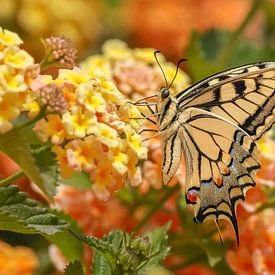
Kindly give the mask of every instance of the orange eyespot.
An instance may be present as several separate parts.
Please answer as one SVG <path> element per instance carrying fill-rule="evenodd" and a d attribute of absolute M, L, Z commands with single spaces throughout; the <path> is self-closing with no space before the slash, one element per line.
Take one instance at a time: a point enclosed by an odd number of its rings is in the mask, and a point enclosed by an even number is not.
<path fill-rule="evenodd" d="M 193 189 L 192 189 L 188 191 L 186 195 L 187 202 L 190 203 L 196 203 L 198 198 L 198 191 Z"/>
<path fill-rule="evenodd" d="M 215 181 L 218 186 L 222 186 L 222 182 L 223 182 L 221 177 L 217 178 L 216 177 Z"/>
<path fill-rule="evenodd" d="M 223 175 L 224 173 L 225 175 L 230 173 L 230 172 L 229 168 L 225 166 L 222 171 Z"/>

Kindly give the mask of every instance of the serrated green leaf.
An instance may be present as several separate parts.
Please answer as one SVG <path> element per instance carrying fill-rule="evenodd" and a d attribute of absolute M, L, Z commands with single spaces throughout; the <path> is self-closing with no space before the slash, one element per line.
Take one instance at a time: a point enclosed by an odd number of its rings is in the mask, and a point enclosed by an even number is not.
<path fill-rule="evenodd" d="M 74 261 L 76 262 L 71 262 L 66 266 L 65 271 L 65 275 L 84 275 L 83 268 L 80 262 L 78 261 Z"/>
<path fill-rule="evenodd" d="M 104 256 L 110 265 L 111 269 L 114 270 L 115 268 L 116 261 L 115 260 L 116 256 L 113 248 L 111 244 L 104 240 L 101 240 L 95 237 L 90 237 L 92 236 L 86 237 L 80 237 L 78 236 L 79 239 L 83 241 L 92 248 L 96 251 Z"/>
<path fill-rule="evenodd" d="M 29 142 L 25 138 L 23 130 L 20 130 L 15 128 L 7 133 L 0 135 L 0 150 L 6 154 L 18 164 L 24 172 L 31 180 L 34 183 L 45 193 L 49 199 L 53 200 L 54 192 L 52 189 L 52 187 L 47 185 L 47 181 L 41 175 L 38 167 L 35 162 L 34 158 L 33 158 Z"/>
<path fill-rule="evenodd" d="M 62 252 L 62 254 L 66 257 L 68 261 L 72 261 L 79 260 L 83 263 L 84 251 L 84 247 L 83 243 L 74 237 L 69 231 L 65 230 L 63 231 L 50 236 L 47 236 L 47 238 L 50 242 L 55 244 Z M 69 216 L 62 212 L 54 210 L 50 210 L 50 212 L 59 218 L 65 221 L 69 224 L 70 229 L 77 233 L 78 234 L 82 234 L 82 231 L 76 222 Z"/>
<path fill-rule="evenodd" d="M 40 175 L 51 194 L 54 197 L 57 184 L 59 181 L 58 163 L 57 162 L 55 156 L 56 155 L 52 152 L 50 147 L 46 146 L 31 145 L 31 152 L 33 157 L 35 161 L 35 164 L 38 168 L 40 172 Z"/>
<path fill-rule="evenodd" d="M 105 257 L 101 254 L 99 252 L 95 252 L 93 260 L 92 270 L 92 274 L 103 275 L 112 275 L 112 271 L 109 263 Z"/>
<path fill-rule="evenodd" d="M 170 227 L 171 223 L 171 222 L 166 223 L 163 227 L 155 229 L 146 234 L 146 235 L 149 239 L 149 243 L 151 244 L 150 254 L 151 256 L 149 260 L 140 270 L 141 273 L 152 267 L 157 266 L 161 266 L 162 262 L 170 252 L 170 248 L 168 245 L 168 237 L 167 233 Z"/>
<path fill-rule="evenodd" d="M 110 232 L 109 233 L 109 234 L 104 236 L 103 240 L 106 242 L 111 244 L 112 246 L 113 251 L 116 253 L 118 252 L 121 246 L 122 241 L 125 234 L 123 231 L 119 230 L 114 230 Z M 128 235 L 127 232 L 126 235 Z"/>
<path fill-rule="evenodd" d="M 0 230 L 5 230 L 28 234 L 38 233 L 42 234 L 51 235 L 61 231 L 69 225 L 65 221 L 61 220 L 56 216 L 49 212 L 48 209 L 37 206 L 39 205 L 35 201 L 27 197 L 27 193 L 20 192 L 18 186 L 10 186 L 6 187 L 0 187 Z"/>

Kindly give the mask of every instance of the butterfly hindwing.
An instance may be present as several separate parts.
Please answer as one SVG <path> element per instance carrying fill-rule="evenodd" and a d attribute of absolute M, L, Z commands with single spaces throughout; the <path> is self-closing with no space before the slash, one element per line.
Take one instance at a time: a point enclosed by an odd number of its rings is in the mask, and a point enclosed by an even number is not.
<path fill-rule="evenodd" d="M 182 139 L 182 144 L 184 155 L 187 160 L 187 170 L 186 193 L 187 202 L 193 206 L 194 210 L 194 217 L 196 221 L 201 223 L 211 219 L 218 219 L 222 218 L 231 222 L 237 234 L 236 206 L 237 202 L 244 200 L 246 191 L 255 186 L 255 173 L 259 168 L 259 164 L 257 160 L 255 152 L 256 148 L 254 141 L 243 131 L 230 122 L 222 119 L 206 111 L 194 108 L 190 108 L 185 111 L 190 113 L 188 120 L 186 120 L 183 126 L 184 139 Z M 191 201 L 189 198 L 191 194 Z"/>

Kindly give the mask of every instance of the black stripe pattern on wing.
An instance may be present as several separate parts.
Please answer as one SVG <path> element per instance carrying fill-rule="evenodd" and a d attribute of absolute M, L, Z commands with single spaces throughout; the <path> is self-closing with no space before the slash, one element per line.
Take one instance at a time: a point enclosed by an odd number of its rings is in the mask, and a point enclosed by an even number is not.
<path fill-rule="evenodd" d="M 221 79 L 222 75 L 218 74 L 207 79 L 196 85 L 177 95 L 179 102 L 179 107 L 181 111 L 190 107 L 200 108 L 218 115 L 236 124 L 251 136 L 255 140 L 259 139 L 275 122 L 275 62 L 255 64 L 238 68 L 224 72 L 226 77 L 223 83 Z M 208 84 L 208 89 L 204 89 L 206 81 Z"/>
<path fill-rule="evenodd" d="M 193 114 L 184 127 L 186 139 L 182 142 L 188 142 L 184 147 L 192 148 L 197 151 L 192 155 L 197 156 L 199 164 L 191 170 L 190 168 L 186 171 L 192 171 L 192 175 L 188 175 L 189 180 L 186 191 L 187 203 L 194 207 L 194 218 L 196 222 L 201 223 L 208 220 L 215 219 L 226 219 L 231 223 L 236 233 L 238 243 L 239 242 L 238 229 L 236 215 L 236 206 L 238 202 L 244 200 L 247 190 L 255 186 L 255 172 L 260 168 L 256 155 L 256 147 L 255 143 L 247 134 L 225 121 L 221 121 L 218 117 L 213 117 L 200 113 L 198 109 L 197 114 Z M 219 147 L 219 152 L 209 157 L 206 153 L 201 151 L 201 145 L 200 137 L 196 132 L 195 125 L 203 125 L 201 131 L 212 137 L 212 142 L 208 142 L 209 146 L 208 152 L 218 150 L 214 147 Z M 196 202 L 188 200 L 189 192 L 193 193 L 196 191 L 199 200 Z M 216 173 L 212 169 L 214 167 L 218 169 L 223 181 L 217 184 Z M 217 126 L 224 124 L 224 129 L 229 128 L 227 133 L 220 132 Z M 207 177 L 208 172 L 201 169 L 208 169 L 212 170 L 209 178 Z M 210 117 L 214 124 L 210 126 Z M 205 167 L 206 160 L 209 166 Z M 193 164 L 187 163 L 187 167 Z M 204 165 L 201 164 L 204 159 Z M 233 135 L 230 134 L 234 131 Z"/>

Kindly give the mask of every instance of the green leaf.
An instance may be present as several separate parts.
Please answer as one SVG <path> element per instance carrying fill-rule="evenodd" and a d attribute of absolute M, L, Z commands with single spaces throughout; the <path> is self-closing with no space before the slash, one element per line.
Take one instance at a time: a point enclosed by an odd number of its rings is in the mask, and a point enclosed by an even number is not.
<path fill-rule="evenodd" d="M 223 65 L 216 64 L 216 58 L 221 50 L 220 47 L 226 39 L 224 37 L 225 35 L 224 31 L 220 36 L 217 31 L 211 30 L 213 31 L 208 32 L 202 36 L 195 32 L 194 31 L 191 38 L 187 49 L 186 50 L 186 54 L 188 61 L 187 63 L 189 72 L 191 76 L 195 83 L 196 82 L 224 69 Z M 221 35 L 223 38 L 219 39 Z"/>
<path fill-rule="evenodd" d="M 62 254 L 66 257 L 68 261 L 72 261 L 79 260 L 83 263 L 84 251 L 84 247 L 83 243 L 74 237 L 69 231 L 65 230 L 66 231 L 59 232 L 53 235 L 49 236 L 47 236 L 47 238 L 50 242 L 55 244 L 62 252 Z M 69 216 L 62 212 L 57 211 L 55 210 L 51 210 L 51 213 L 68 223 L 71 230 L 72 230 L 78 234 L 82 234 L 82 231 L 76 222 Z"/>
<path fill-rule="evenodd" d="M 107 260 L 107 259 L 98 252 L 95 252 L 93 260 L 92 270 L 92 274 L 103 275 L 112 275 L 112 271 L 108 261 Z"/>
<path fill-rule="evenodd" d="M 115 230 L 117 231 L 111 231 L 108 235 L 104 236 L 103 240 L 101 241 L 102 243 L 105 247 L 103 254 L 102 252 L 102 248 L 99 247 L 96 240 L 96 244 L 97 248 L 94 256 L 92 270 L 92 274 L 106 275 L 111 274 L 112 274 L 112 267 L 113 271 L 115 267 L 114 265 L 116 261 L 115 258 L 119 253 L 120 248 L 123 237 L 123 232 L 119 230 Z M 110 254 L 106 255 L 107 250 L 112 252 Z M 109 263 L 113 263 L 113 266 L 112 265 L 112 264 Z M 113 259 L 110 258 L 112 257 Z"/>
<path fill-rule="evenodd" d="M 159 266 L 163 263 L 162 262 L 170 252 L 170 248 L 168 245 L 168 235 L 167 233 L 171 225 L 171 222 L 169 222 L 162 227 L 155 229 L 151 231 L 145 235 L 149 238 L 150 248 L 150 254 L 149 252 L 150 257 L 149 261 L 142 267 L 141 271 L 144 272 L 146 269 L 151 268 L 154 266 Z"/>
<path fill-rule="evenodd" d="M 74 261 L 76 262 L 70 262 L 66 267 L 65 271 L 65 275 L 84 275 L 83 268 L 80 262 L 78 261 Z"/>
<path fill-rule="evenodd" d="M 167 232 L 170 226 L 170 223 L 167 224 L 150 232 L 144 236 L 140 237 L 129 234 L 120 230 L 112 231 L 101 240 L 94 237 L 81 237 L 73 233 L 76 237 L 83 241 L 95 250 L 94 264 L 92 268 L 93 274 L 147 274 L 146 272 L 154 267 L 161 266 L 163 260 L 168 254 L 170 250 L 167 244 L 167 238 L 168 240 Z"/>
<path fill-rule="evenodd" d="M 35 201 L 27 197 L 27 193 L 20 192 L 18 186 L 10 186 L 6 187 L 0 187 L 0 230 L 5 230 L 28 234 L 38 233 L 42 234 L 51 235 L 61 231 L 69 225 L 67 223 L 48 211 L 48 209 L 37 206 L 39 205 Z"/>
<path fill-rule="evenodd" d="M 63 177 L 60 181 L 64 184 L 72 186 L 78 188 L 83 189 L 87 189 L 91 188 L 92 184 L 90 179 L 89 178 L 88 174 L 84 172 L 74 172 L 70 178 L 68 179 L 63 179 Z"/>
<path fill-rule="evenodd" d="M 35 164 L 38 168 L 40 172 L 40 175 L 52 196 L 54 197 L 57 184 L 59 182 L 59 178 L 58 165 L 55 155 L 51 150 L 51 148 L 47 146 L 31 145 L 31 151 L 32 155 L 35 160 Z"/>
<path fill-rule="evenodd" d="M 108 262 L 112 271 L 113 270 L 115 269 L 115 263 L 116 265 L 115 258 L 116 256 L 114 250 L 112 246 L 112 244 L 107 241 L 103 240 L 98 239 L 100 238 L 90 236 L 88 237 L 83 237 L 79 236 L 73 232 L 73 235 L 77 237 L 78 239 L 83 241 L 97 252 L 104 256 Z"/>
<path fill-rule="evenodd" d="M 211 30 L 201 35 L 195 32 L 193 34 L 186 51 L 186 55 L 189 61 L 188 64 L 189 73 L 191 74 L 192 79 L 196 82 L 215 73 L 222 71 L 226 69 L 242 65 L 259 61 L 263 61 L 274 60 L 275 56 L 275 49 L 267 44 L 260 48 L 256 48 L 246 40 L 238 39 L 234 45 L 231 45 L 234 33 L 218 30 Z"/>
<path fill-rule="evenodd" d="M 199 247 L 206 253 L 209 265 L 211 266 L 209 267 L 213 267 L 222 260 L 225 251 L 225 247 L 224 247 L 219 243 L 214 242 L 210 239 L 206 239 L 206 238 L 199 243 Z"/>
<path fill-rule="evenodd" d="M 18 164 L 24 172 L 31 180 L 34 183 L 45 193 L 49 199 L 53 200 L 54 192 L 51 186 L 48 185 L 46 180 L 40 173 L 39 167 L 36 164 L 31 151 L 30 144 L 26 139 L 24 135 L 24 131 L 14 128 L 14 129 L 0 136 L 0 150 L 6 154 Z"/>

